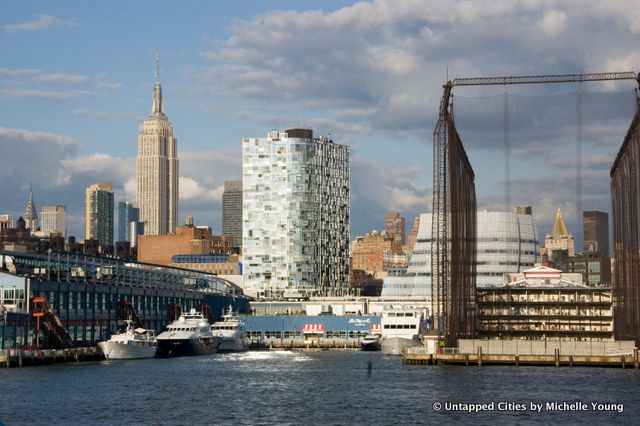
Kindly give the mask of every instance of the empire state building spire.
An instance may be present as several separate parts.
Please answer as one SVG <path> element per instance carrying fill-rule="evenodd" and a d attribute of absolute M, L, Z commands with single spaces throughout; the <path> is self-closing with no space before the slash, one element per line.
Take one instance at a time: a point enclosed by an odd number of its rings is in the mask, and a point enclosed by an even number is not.
<path fill-rule="evenodd" d="M 178 211 L 178 196 L 179 168 L 177 150 L 177 140 L 173 135 L 173 126 L 163 111 L 161 86 L 159 80 L 159 58 L 156 51 L 156 60 L 154 94 L 151 114 L 145 119 L 140 127 L 138 138 L 138 152 L 136 161 L 137 203 L 140 210 L 140 219 L 144 224 L 144 235 L 163 235 L 174 231 L 177 225 Z"/>
<path fill-rule="evenodd" d="M 162 105 L 162 93 L 161 86 L 159 80 L 159 55 L 156 51 L 156 66 L 155 75 L 154 94 L 151 112 L 151 116 L 163 116 Z"/>

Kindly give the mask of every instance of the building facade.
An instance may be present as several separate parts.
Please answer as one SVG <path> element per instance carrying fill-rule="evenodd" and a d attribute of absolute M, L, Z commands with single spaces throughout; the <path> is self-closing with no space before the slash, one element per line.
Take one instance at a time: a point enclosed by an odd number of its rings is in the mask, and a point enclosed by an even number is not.
<path fill-rule="evenodd" d="M 242 241 L 242 180 L 224 181 L 224 191 L 222 197 L 222 234 L 227 235 L 232 237 L 234 247 L 242 247 Z"/>
<path fill-rule="evenodd" d="M 41 231 L 47 238 L 50 234 L 55 233 L 62 237 L 66 237 L 66 206 L 62 205 L 43 205 L 40 210 L 41 224 Z"/>
<path fill-rule="evenodd" d="M 86 188 L 85 195 L 85 240 L 97 240 L 99 244 L 105 246 L 113 244 L 114 228 L 114 197 L 112 184 L 99 182 Z"/>
<path fill-rule="evenodd" d="M 349 208 L 349 148 L 335 143 L 326 137 L 314 138 L 311 129 L 292 129 L 284 132 L 272 131 L 263 139 L 243 139 L 243 224 L 244 286 L 250 288 L 263 289 L 275 298 L 282 296 L 286 291 L 301 292 L 305 294 L 340 295 L 348 293 Z"/>
<path fill-rule="evenodd" d="M 363 270 L 370 274 L 375 274 L 380 271 L 385 271 L 391 268 L 406 267 L 406 259 L 402 253 L 402 247 L 400 240 L 386 234 L 377 231 L 373 231 L 363 236 L 357 237 L 352 243 L 351 253 L 352 259 L 352 268 Z"/>
<path fill-rule="evenodd" d="M 564 257 L 561 263 L 555 265 L 564 272 L 569 273 L 580 273 L 582 276 L 582 282 L 586 285 L 590 286 L 605 285 L 612 285 L 611 262 L 611 258 L 607 256 L 603 256 L 598 252 L 595 253 L 586 253 L 580 256 Z"/>
<path fill-rule="evenodd" d="M 507 212 L 498 212 L 482 211 L 477 213 L 477 238 L 476 283 L 478 287 L 502 285 L 505 272 L 517 273 L 534 266 L 537 260 L 538 233 L 532 215 Z M 416 242 L 408 261 L 407 269 L 394 274 L 390 273 L 385 279 L 382 293 L 382 297 L 431 297 L 431 247 L 432 217 L 430 213 L 420 215 Z"/>
<path fill-rule="evenodd" d="M 574 256 L 574 240 L 573 235 L 569 233 L 563 219 L 560 208 L 558 208 L 556 215 L 556 219 L 551 233 L 546 235 L 545 240 L 545 248 L 550 261 L 554 261 L 562 256 Z"/>
<path fill-rule="evenodd" d="M 394 240 L 399 241 L 401 246 L 405 244 L 405 228 L 406 230 L 405 218 L 401 216 L 399 212 L 388 212 L 386 216 L 386 220 L 385 229 L 386 235 L 393 238 Z"/>
<path fill-rule="evenodd" d="M 175 229 L 174 233 L 165 235 L 142 235 L 138 236 L 137 247 L 138 261 L 148 263 L 170 266 L 174 263 L 174 256 L 179 255 L 207 255 L 224 254 L 229 255 L 233 253 L 233 249 L 231 237 L 223 236 L 213 235 L 210 228 L 206 227 L 197 227 L 192 224 L 188 225 L 180 226 Z M 203 262 L 182 262 L 180 263 L 201 263 Z"/>
<path fill-rule="evenodd" d="M 130 222 L 139 222 L 139 209 L 129 202 L 123 200 L 118 203 L 118 232 L 117 241 L 127 241 L 131 242 L 132 239 L 130 231 L 131 227 Z"/>
<path fill-rule="evenodd" d="M 5 214 L 1 214 L 3 215 L 0 215 L 0 230 L 14 228 L 14 219 L 12 215 Z"/>
<path fill-rule="evenodd" d="M 432 214 L 426 213 L 420 215 L 416 238 L 411 255 L 409 256 L 407 268 L 396 273 L 390 273 L 385 277 L 381 294 L 381 297 L 431 298 L 431 246 L 432 224 Z"/>
<path fill-rule="evenodd" d="M 509 274 L 505 276 L 506 283 L 499 286 L 494 286 L 478 289 L 477 295 L 478 315 L 478 333 L 480 338 L 501 339 L 598 341 L 613 341 L 613 323 L 612 290 L 611 286 L 590 287 L 581 284 L 581 274 L 564 274 L 556 269 L 541 266 L 527 270 L 519 274 Z"/>
<path fill-rule="evenodd" d="M 532 214 L 522 214 L 507 212 L 478 211 L 477 216 L 477 247 L 476 286 L 480 287 L 503 284 L 503 273 L 517 273 L 534 266 L 537 261 L 538 241 L 538 234 Z"/>
<path fill-rule="evenodd" d="M 137 194 L 137 204 L 139 209 L 140 219 L 144 224 L 146 235 L 163 235 L 174 231 L 177 225 L 178 215 L 178 182 L 179 176 L 177 146 L 177 140 L 173 135 L 173 129 L 172 124 L 163 112 L 162 95 L 158 67 L 156 67 L 156 82 L 154 86 L 154 94 L 151 113 L 144 121 L 140 127 L 138 139 L 138 150 L 136 162 Z"/>
<path fill-rule="evenodd" d="M 608 213 L 606 212 L 594 210 L 587 210 L 583 212 L 583 225 L 584 247 L 584 253 L 600 253 L 604 256 L 609 256 L 609 226 Z"/>

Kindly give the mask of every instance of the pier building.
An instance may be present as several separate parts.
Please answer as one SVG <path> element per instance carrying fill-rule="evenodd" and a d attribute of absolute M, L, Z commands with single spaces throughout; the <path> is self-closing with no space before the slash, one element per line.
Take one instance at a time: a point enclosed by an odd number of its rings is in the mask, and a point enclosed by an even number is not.
<path fill-rule="evenodd" d="M 4 299 L 0 303 L 8 316 L 0 332 L 3 336 L 2 346 L 11 348 L 33 346 L 35 341 L 46 341 L 47 331 L 44 327 L 37 334 L 32 310 L 35 299 L 43 300 L 52 314 L 56 316 L 76 346 L 91 346 L 107 338 L 119 328 L 124 312 L 135 312 L 142 326 L 159 331 L 180 314 L 180 310 L 201 309 L 203 304 L 208 306 L 214 316 L 219 318 L 230 304 L 241 313 L 249 313 L 249 303 L 239 287 L 212 274 L 151 264 L 127 262 L 112 258 L 80 254 L 52 253 L 45 255 L 5 252 L 0 252 L 0 289 Z"/>
<path fill-rule="evenodd" d="M 559 270 L 543 266 L 526 270 L 520 274 L 505 274 L 505 285 L 479 288 L 477 294 L 478 316 L 478 336 L 482 338 L 497 339 L 550 340 L 601 341 L 614 341 L 612 291 L 612 286 L 589 286 L 582 284 L 582 277 L 581 273 L 565 274 Z"/>

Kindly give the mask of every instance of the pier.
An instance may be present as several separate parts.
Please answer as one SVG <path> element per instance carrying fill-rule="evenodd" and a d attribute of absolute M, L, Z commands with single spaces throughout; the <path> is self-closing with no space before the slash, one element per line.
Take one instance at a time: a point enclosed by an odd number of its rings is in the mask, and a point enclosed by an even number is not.
<path fill-rule="evenodd" d="M 40 349 L 36 350 L 18 349 L 14 349 L 0 350 L 0 367 L 20 367 L 74 362 L 95 361 L 104 360 L 104 356 L 97 347 L 83 347 L 79 348 L 57 349 Z"/>
<path fill-rule="evenodd" d="M 632 341 L 598 342 L 546 341 L 522 341 L 478 340 L 469 339 L 461 340 L 457 348 L 443 348 L 435 353 L 424 347 L 408 348 L 403 354 L 403 364 L 412 365 L 457 365 L 472 366 L 497 365 L 534 366 L 591 366 L 633 368 L 640 368 L 638 349 Z"/>

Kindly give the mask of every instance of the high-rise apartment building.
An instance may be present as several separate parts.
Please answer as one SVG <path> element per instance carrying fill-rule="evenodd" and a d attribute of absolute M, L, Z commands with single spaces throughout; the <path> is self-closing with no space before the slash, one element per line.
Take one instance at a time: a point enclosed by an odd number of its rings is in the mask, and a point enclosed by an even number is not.
<path fill-rule="evenodd" d="M 57 233 L 59 236 L 66 237 L 66 206 L 62 205 L 44 205 L 40 207 L 41 227 L 41 233 L 46 236 L 48 236 L 53 233 Z"/>
<path fill-rule="evenodd" d="M 224 191 L 222 197 L 222 234 L 227 235 L 232 237 L 234 247 L 242 247 L 242 180 L 224 181 Z"/>
<path fill-rule="evenodd" d="M 341 295 L 348 291 L 349 208 L 349 148 L 335 143 L 327 137 L 314 138 L 311 129 L 293 129 L 283 132 L 271 131 L 265 139 L 243 139 L 243 221 L 244 287 L 264 290 L 268 296 L 279 297 L 287 292 L 324 295 Z"/>
<path fill-rule="evenodd" d="M 400 242 L 400 246 L 405 244 L 405 218 L 400 216 L 400 212 L 388 212 L 386 216 L 386 220 L 385 231 L 387 236 L 392 238 L 396 241 Z"/>
<path fill-rule="evenodd" d="M 86 197 L 85 208 L 85 239 L 93 239 L 98 240 L 101 245 L 109 245 L 113 244 L 114 219 L 114 197 L 112 183 L 98 183 L 88 186 L 85 192 Z"/>
<path fill-rule="evenodd" d="M 38 229 L 38 216 L 36 207 L 34 202 L 32 188 L 30 190 L 29 199 L 25 211 L 24 217 L 26 228 L 30 230 L 31 234 L 34 234 Z"/>
<path fill-rule="evenodd" d="M 131 227 L 130 222 L 139 222 L 139 209 L 129 202 L 125 201 L 120 201 L 118 205 L 118 232 L 117 241 L 127 241 L 132 242 L 131 232 L 130 234 Z"/>
<path fill-rule="evenodd" d="M 608 213 L 606 212 L 594 210 L 587 210 L 583 212 L 583 222 L 584 252 L 587 253 L 599 252 L 604 256 L 609 256 L 609 232 Z"/>
<path fill-rule="evenodd" d="M 140 211 L 140 220 L 144 222 L 145 234 L 152 235 L 162 235 L 173 231 L 177 225 L 178 211 L 178 169 L 177 140 L 173 136 L 173 126 L 163 111 L 161 86 L 159 82 L 159 66 L 157 60 L 156 67 L 156 79 L 151 114 L 145 119 L 140 128 L 138 139 L 138 152 L 136 162 L 137 194 L 137 204 Z"/>

